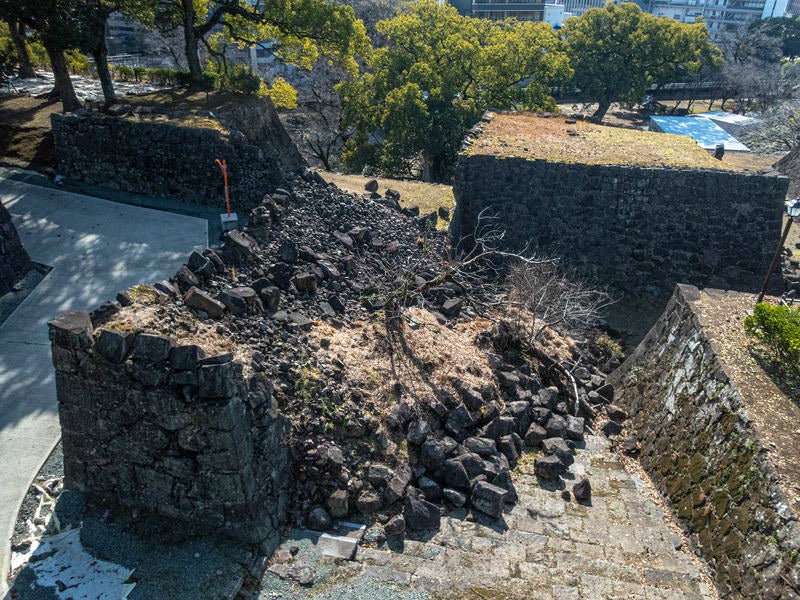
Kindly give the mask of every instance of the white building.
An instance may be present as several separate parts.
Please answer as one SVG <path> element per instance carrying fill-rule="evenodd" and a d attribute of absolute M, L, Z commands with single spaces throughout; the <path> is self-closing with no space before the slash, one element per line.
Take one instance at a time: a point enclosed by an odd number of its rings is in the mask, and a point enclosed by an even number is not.
<path fill-rule="evenodd" d="M 781 17 L 786 14 L 789 0 L 647 0 L 642 3 L 642 8 L 660 17 L 667 17 L 681 22 L 692 23 L 699 17 L 703 19 L 709 31 L 712 41 L 716 40 L 721 32 L 734 30 L 763 18 Z"/>
<path fill-rule="evenodd" d="M 538 21 L 546 22 L 557 28 L 563 25 L 564 20 L 569 16 L 565 11 L 565 5 L 553 2 L 534 2 L 527 0 L 448 0 L 462 15 L 480 18 L 486 18 L 494 20 L 502 20 L 508 18 L 515 18 L 519 20 Z"/>

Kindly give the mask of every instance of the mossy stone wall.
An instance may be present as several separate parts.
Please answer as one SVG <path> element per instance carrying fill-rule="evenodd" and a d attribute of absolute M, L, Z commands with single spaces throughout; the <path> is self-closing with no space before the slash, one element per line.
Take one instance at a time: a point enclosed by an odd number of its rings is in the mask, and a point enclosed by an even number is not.
<path fill-rule="evenodd" d="M 729 378 L 693 304 L 699 297 L 698 288 L 679 284 L 664 313 L 635 351 L 610 378 L 616 389 L 616 402 L 630 411 L 632 430 L 641 447 L 641 463 L 673 508 L 692 546 L 709 563 L 722 598 L 796 598 L 800 592 L 800 568 L 797 563 L 800 546 L 800 532 L 774 467 L 767 458 L 760 437 L 748 417 L 739 391 Z"/>

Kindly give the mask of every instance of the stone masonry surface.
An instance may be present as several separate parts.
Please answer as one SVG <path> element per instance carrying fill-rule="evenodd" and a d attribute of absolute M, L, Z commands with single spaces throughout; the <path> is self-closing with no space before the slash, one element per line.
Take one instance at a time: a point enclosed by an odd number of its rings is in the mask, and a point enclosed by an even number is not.
<path fill-rule="evenodd" d="M 714 599 L 701 566 L 681 545 L 677 529 L 652 500 L 652 489 L 647 481 L 626 470 L 607 438 L 591 435 L 577 452 L 573 466 L 576 476 L 589 475 L 594 489 L 590 506 L 562 500 L 561 491 L 543 489 L 523 463 L 514 476 L 520 500 L 497 520 L 474 513 L 452 513 L 442 519 L 441 529 L 430 538 L 419 540 L 392 538 L 380 543 L 361 542 L 353 563 L 322 555 L 320 534 L 295 529 L 277 550 L 262 584 L 261 599 L 290 598 L 514 598 L 603 600 L 608 599 Z"/>
<path fill-rule="evenodd" d="M 241 366 L 228 354 L 207 356 L 195 345 L 178 345 L 168 337 L 96 327 L 103 311 L 92 314 L 69 310 L 49 322 L 65 459 L 65 485 L 71 489 L 88 492 L 95 499 L 148 510 L 222 531 L 248 542 L 276 543 L 288 496 L 288 460 L 284 440 L 288 422 L 273 406 L 270 384 L 257 378 L 243 379 Z"/>
<path fill-rule="evenodd" d="M 557 163 L 540 160 L 461 154 L 457 165 L 454 183 L 456 208 L 450 231 L 454 238 L 472 233 L 481 210 L 499 215 L 506 229 L 505 245 L 516 250 L 530 243 L 532 248 L 558 256 L 580 273 L 633 296 L 667 299 L 677 282 L 730 289 L 758 290 L 780 235 L 782 207 L 788 183 L 786 178 L 732 172 Z"/>
<path fill-rule="evenodd" d="M 730 380 L 694 304 L 701 298 L 696 287 L 679 285 L 665 311 L 638 348 L 612 376 L 618 396 L 617 402 L 631 413 L 631 424 L 641 446 L 641 461 L 659 489 L 668 497 L 693 547 L 709 562 L 721 596 L 733 598 L 798 598 L 800 575 L 796 560 L 800 544 L 800 533 L 777 475 L 764 450 L 762 441 L 746 412 L 739 390 Z"/>
<path fill-rule="evenodd" d="M 271 104 L 253 101 L 229 115 L 228 122 L 235 128 L 227 138 L 217 130 L 185 127 L 163 122 L 142 121 L 81 111 L 69 114 L 52 116 L 52 126 L 59 171 L 69 179 L 93 185 L 153 196 L 174 198 L 204 205 L 225 206 L 223 180 L 215 159 L 227 160 L 230 195 L 235 210 L 244 211 L 255 207 L 265 194 L 276 188 L 289 173 L 303 168 L 303 161 L 277 118 Z"/>
<path fill-rule="evenodd" d="M 11 220 L 11 215 L 0 201 L 0 295 L 9 292 L 13 287 L 28 271 L 31 267 L 30 259 Z"/>

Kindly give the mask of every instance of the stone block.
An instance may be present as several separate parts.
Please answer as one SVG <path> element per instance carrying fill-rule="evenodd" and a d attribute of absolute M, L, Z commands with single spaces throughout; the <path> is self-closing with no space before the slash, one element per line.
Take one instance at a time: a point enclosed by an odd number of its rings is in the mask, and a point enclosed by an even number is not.
<path fill-rule="evenodd" d="M 79 363 L 78 357 L 75 351 L 59 346 L 53 345 L 51 348 L 51 357 L 54 368 L 58 371 L 62 371 L 66 373 L 75 373 L 78 371 Z"/>
<path fill-rule="evenodd" d="M 64 348 L 79 350 L 85 350 L 91 347 L 92 343 L 93 327 L 90 314 L 84 311 L 64 311 L 48 322 L 50 340 L 55 344 Z"/>
<path fill-rule="evenodd" d="M 134 337 L 132 333 L 113 330 L 102 329 L 95 343 L 95 351 L 112 363 L 123 363 L 130 353 L 133 347 Z"/>
<path fill-rule="evenodd" d="M 206 399 L 215 398 L 230 398 L 235 394 L 236 388 L 235 373 L 232 362 L 226 362 L 228 363 L 204 365 L 197 370 L 198 376 L 199 396 Z"/>
<path fill-rule="evenodd" d="M 196 345 L 184 345 L 182 346 L 176 346 L 171 349 L 169 358 L 171 367 L 178 371 L 186 371 L 195 369 L 200 358 L 204 357 L 204 353 L 200 347 Z"/>
<path fill-rule="evenodd" d="M 547 480 L 553 480 L 558 479 L 559 475 L 566 469 L 563 464 L 557 457 L 552 455 L 541 457 L 536 457 L 534 464 L 534 471 L 537 476 Z"/>
<path fill-rule="evenodd" d="M 506 490 L 485 481 L 481 481 L 474 486 L 470 499 L 470 502 L 473 508 L 494 518 L 498 518 L 502 515 L 505 499 L 508 493 Z"/>
<path fill-rule="evenodd" d="M 185 304 L 190 308 L 196 309 L 204 312 L 213 318 L 219 317 L 225 310 L 225 305 L 221 302 L 213 298 L 205 292 L 195 287 L 190 287 L 184 297 Z"/>
<path fill-rule="evenodd" d="M 566 417 L 566 438 L 576 441 L 582 441 L 584 438 L 584 419 L 581 417 L 576 417 L 570 415 Z"/>
<path fill-rule="evenodd" d="M 441 516 L 439 507 L 423 499 L 412 493 L 408 493 L 405 498 L 403 515 L 405 519 L 407 529 L 414 531 L 421 531 L 438 530 L 441 522 Z"/>
<path fill-rule="evenodd" d="M 136 334 L 134 345 L 134 358 L 144 361 L 155 363 L 167 361 L 173 344 L 171 339 L 167 337 L 158 335 L 144 333 Z"/>

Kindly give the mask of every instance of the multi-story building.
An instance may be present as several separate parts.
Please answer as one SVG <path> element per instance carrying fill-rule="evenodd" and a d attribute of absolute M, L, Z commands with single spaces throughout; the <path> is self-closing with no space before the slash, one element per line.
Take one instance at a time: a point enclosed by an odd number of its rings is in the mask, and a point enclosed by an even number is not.
<path fill-rule="evenodd" d="M 537 2 L 530 0 L 450 0 L 450 2 L 462 15 L 495 20 L 502 20 L 506 18 L 515 18 L 519 20 L 540 21 L 549 23 L 555 27 L 560 27 L 567 16 L 564 5 L 555 3 Z"/>
<path fill-rule="evenodd" d="M 731 31 L 761 19 L 785 16 L 790 0 L 646 0 L 640 3 L 643 9 L 656 15 L 671 18 L 682 22 L 693 23 L 697 18 L 702 17 L 709 31 L 712 41 L 717 40 L 721 34 L 727 31 Z"/>
<path fill-rule="evenodd" d="M 106 22 L 106 43 L 108 48 L 109 54 L 113 55 L 122 54 L 141 54 L 144 48 L 144 37 L 148 30 L 136 22 L 126 19 L 120 12 L 115 12 L 110 14 Z"/>
<path fill-rule="evenodd" d="M 592 8 L 601 8 L 606 4 L 608 0 L 564 0 L 564 9 L 568 16 L 580 16 L 588 10 Z"/>

